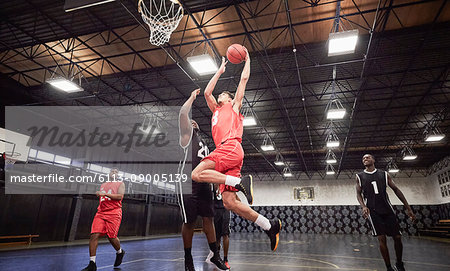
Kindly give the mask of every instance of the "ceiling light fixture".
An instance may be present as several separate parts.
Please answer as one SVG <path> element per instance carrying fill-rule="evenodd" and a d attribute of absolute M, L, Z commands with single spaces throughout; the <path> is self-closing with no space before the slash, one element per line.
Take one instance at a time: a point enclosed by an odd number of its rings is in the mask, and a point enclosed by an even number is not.
<path fill-rule="evenodd" d="M 244 106 L 243 113 L 244 118 L 243 122 L 243 126 L 245 127 L 258 125 L 257 124 L 256 119 L 250 106 L 247 102 Z"/>
<path fill-rule="evenodd" d="M 327 164 L 326 169 L 326 175 L 333 175 L 335 174 L 335 170 L 333 166 L 331 164 Z"/>
<path fill-rule="evenodd" d="M 253 126 L 254 126 L 258 123 L 256 123 L 256 119 L 252 116 L 246 116 L 245 118 L 244 116 L 243 125 L 244 127 Z"/>
<path fill-rule="evenodd" d="M 436 127 L 431 130 L 431 132 L 427 132 L 425 137 L 425 141 L 428 142 L 438 142 L 445 138 L 445 134 L 441 133 L 441 131 Z"/>
<path fill-rule="evenodd" d="M 328 150 L 328 152 L 325 158 L 327 164 L 335 164 L 337 163 L 337 159 L 335 154 L 331 151 L 333 150 Z"/>
<path fill-rule="evenodd" d="M 261 145 L 261 149 L 264 151 L 272 151 L 274 150 L 274 146 L 270 144 L 264 144 L 266 145 Z"/>
<path fill-rule="evenodd" d="M 279 152 L 276 156 L 276 161 L 274 163 L 275 165 L 280 166 L 284 166 L 285 164 L 280 153 Z"/>
<path fill-rule="evenodd" d="M 213 58 L 208 54 L 205 54 L 201 55 L 189 57 L 187 59 L 188 62 L 195 71 L 200 75 L 204 75 L 211 74 L 215 73 L 218 69 L 217 65 Z"/>
<path fill-rule="evenodd" d="M 283 176 L 286 177 L 292 177 L 293 175 L 289 167 L 285 167 L 283 170 Z"/>
<path fill-rule="evenodd" d="M 332 130 L 328 136 L 327 135 L 326 142 L 326 147 L 328 148 L 332 148 L 339 147 L 340 144 L 339 139 L 335 133 Z"/>
<path fill-rule="evenodd" d="M 407 161 L 414 160 L 418 157 L 416 153 L 408 146 L 407 146 L 402 150 L 403 156 L 403 160 Z"/>
<path fill-rule="evenodd" d="M 275 148 L 272 142 L 271 141 L 270 137 L 267 135 L 265 135 L 263 142 L 261 146 L 261 150 L 267 152 L 267 151 L 271 151 L 275 150 Z"/>
<path fill-rule="evenodd" d="M 358 38 L 358 30 L 351 30 L 347 31 L 332 33 L 329 34 L 328 45 L 328 56 L 334 56 L 347 54 L 354 53 L 356 46 Z"/>
<path fill-rule="evenodd" d="M 343 119 L 346 113 L 346 109 L 343 106 L 340 100 L 336 98 L 335 98 L 331 100 L 327 106 L 327 119 L 333 119 L 331 120 L 338 119 Z"/>
<path fill-rule="evenodd" d="M 387 171 L 390 173 L 398 173 L 400 171 L 397 165 L 396 164 L 392 159 L 388 164 L 387 167 Z"/>
<path fill-rule="evenodd" d="M 83 88 L 74 82 L 69 80 L 65 78 L 54 78 L 46 81 L 48 83 L 54 87 L 65 92 L 70 93 L 78 92 L 83 91 Z"/>
<path fill-rule="evenodd" d="M 142 124 L 139 128 L 140 131 L 146 134 L 150 134 L 155 135 L 162 133 L 161 125 L 160 124 L 158 120 L 157 116 L 156 116 L 151 117 L 145 116 Z"/>

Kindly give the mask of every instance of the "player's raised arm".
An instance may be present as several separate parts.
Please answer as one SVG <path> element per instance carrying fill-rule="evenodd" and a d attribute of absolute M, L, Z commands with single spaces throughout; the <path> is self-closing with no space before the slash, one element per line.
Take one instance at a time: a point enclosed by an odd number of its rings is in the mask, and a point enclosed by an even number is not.
<path fill-rule="evenodd" d="M 222 57 L 222 63 L 219 69 L 218 70 L 209 82 L 206 88 L 204 93 L 207 104 L 211 111 L 213 113 L 218 105 L 217 102 L 212 93 L 220 76 L 225 72 L 227 61 L 226 62 L 224 57 Z"/>
<path fill-rule="evenodd" d="M 192 135 L 193 128 L 191 122 L 189 118 L 189 113 L 192 107 L 192 105 L 197 96 L 200 92 L 200 89 L 194 89 L 196 90 L 192 91 L 190 96 L 186 102 L 185 102 L 180 110 L 179 119 L 180 142 L 180 146 L 184 148 L 188 146 Z"/>
<path fill-rule="evenodd" d="M 242 106 L 242 101 L 244 97 L 245 93 L 245 89 L 250 75 L 250 59 L 248 51 L 245 48 L 246 52 L 246 55 L 245 64 L 242 72 L 240 81 L 233 102 L 233 108 L 238 114 Z"/>

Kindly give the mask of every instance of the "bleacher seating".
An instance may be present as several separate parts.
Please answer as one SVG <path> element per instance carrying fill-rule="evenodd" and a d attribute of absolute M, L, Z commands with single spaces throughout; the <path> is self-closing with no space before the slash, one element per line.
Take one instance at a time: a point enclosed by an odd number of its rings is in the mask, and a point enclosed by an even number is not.
<path fill-rule="evenodd" d="M 422 230 L 419 231 L 419 235 L 424 236 L 430 236 L 437 237 L 446 238 L 450 239 L 450 219 L 446 220 L 439 220 L 439 222 L 434 226 L 428 229 Z"/>

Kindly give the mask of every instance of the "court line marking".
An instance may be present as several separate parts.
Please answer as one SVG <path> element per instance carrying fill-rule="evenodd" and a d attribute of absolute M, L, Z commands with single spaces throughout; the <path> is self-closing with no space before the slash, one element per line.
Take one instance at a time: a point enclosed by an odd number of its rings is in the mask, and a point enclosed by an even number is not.
<path fill-rule="evenodd" d="M 273 256 L 285 254 L 286 255 L 314 256 L 325 257 L 345 258 L 352 259 L 368 260 L 379 261 L 383 260 L 380 258 L 355 257 L 351 256 L 339 255 L 315 254 L 303 254 L 283 252 L 278 252 L 273 255 L 269 255 L 265 252 L 230 252 L 229 255 L 240 255 L 245 254 L 249 255 L 254 254 L 262 254 L 266 256 Z M 144 251 L 140 250 L 127 250 L 127 254 L 134 253 L 175 253 L 183 253 L 185 252 L 180 250 L 164 251 L 152 251 L 148 250 Z M 450 265 L 430 263 L 419 262 L 409 261 L 403 261 L 406 263 L 411 264 L 432 266 L 450 268 Z M 19 258 L 39 257 L 43 255 L 32 254 L 34 255 L 21 255 L 0 257 L 0 259 Z M 57 257 L 60 256 L 81 255 L 85 255 L 85 252 L 81 252 L 79 253 L 72 253 L 50 254 L 46 254 L 45 257 L 53 256 Z M 97 256 L 102 255 L 113 254 L 108 252 L 104 252 L 100 253 L 97 253 Z M 197 250 L 192 252 L 198 252 Z"/>
<path fill-rule="evenodd" d="M 172 262 L 181 261 L 182 259 L 183 258 L 173 259 L 165 259 L 147 258 L 142 258 L 140 259 L 124 262 L 119 266 L 121 266 L 125 264 L 133 263 L 150 260 L 151 261 L 159 261 Z M 100 269 L 102 269 L 114 267 L 113 265 L 106 265 L 108 266 L 98 267 L 97 266 L 97 270 Z"/>
<path fill-rule="evenodd" d="M 357 257 L 341 255 L 337 255 L 317 254 L 305 254 L 291 253 L 285 252 L 287 253 L 278 253 L 273 255 L 276 255 L 281 254 L 294 255 L 315 256 L 331 257 L 342 258 L 357 259 L 368 260 L 379 261 L 383 261 L 383 259 L 381 258 L 377 258 Z M 416 262 L 410 261 L 404 261 L 404 263 L 414 264 L 425 265 L 429 265 L 441 267 L 449 267 L 450 269 L 450 265 L 439 264 L 431 263 Z M 264 252 L 243 252 L 239 253 L 233 252 L 228 255 L 236 253 L 236 255 L 243 254 L 264 254 L 265 256 L 270 256 L 272 255 L 265 255 L 266 253 Z"/>
<path fill-rule="evenodd" d="M 338 255 L 316 254 L 304 254 L 284 252 L 277 252 L 273 255 L 269 255 L 265 252 L 243 252 L 236 251 L 232 252 L 229 252 L 229 255 L 240 255 L 245 254 L 249 255 L 254 254 L 263 254 L 264 256 L 271 256 L 284 255 L 282 254 L 289 255 L 308 256 L 329 257 L 344 258 L 353 259 L 368 260 L 379 261 L 383 261 L 383 259 L 381 258 L 374 258 L 360 257 L 352 256 Z M 449 267 L 450 269 L 450 265 L 430 263 L 407 261 L 404 260 L 405 263 L 423 265 L 427 265 L 441 267 Z M 129 252 L 133 252 L 158 253 L 175 253 L 173 252 L 179 253 L 183 253 L 185 252 L 180 250 L 178 251 L 174 250 L 172 251 L 166 250 L 168 251 L 138 251 L 134 250 Z M 203 251 L 199 251 L 195 250 L 192 252 L 205 252 Z M 206 258 L 206 253 L 205 256 Z"/>
<path fill-rule="evenodd" d="M 0 257 L 0 261 L 2 259 L 19 258 L 38 257 L 43 257 L 41 256 L 45 255 L 45 257 L 54 256 L 61 256 L 80 255 L 86 255 L 86 252 L 81 252 L 77 253 L 69 253 L 51 254 L 34 254 L 22 255 L 8 256 Z M 112 252 L 102 252 L 100 253 L 96 253 L 97 257 L 99 255 L 105 255 L 114 253 Z"/>
<path fill-rule="evenodd" d="M 339 255 L 315 254 L 309 254 L 287 253 L 282 253 L 278 252 L 273 255 L 283 255 L 281 254 L 290 255 L 316 256 L 323 257 L 345 258 L 352 259 L 366 260 L 379 261 L 383 260 L 380 258 L 355 257 L 351 256 Z M 406 263 L 420 265 L 434 266 L 439 267 L 450 268 L 450 265 L 430 263 L 419 262 L 409 261 L 403 261 Z M 254 254 L 258 255 L 259 254 L 263 254 L 266 256 L 273 256 L 268 254 L 265 252 L 233 252 L 228 255 L 238 255 L 247 254 L 249 255 Z M 39 257 L 43 255 L 32 254 L 34 255 L 21 255 L 0 257 L 0 259 L 17 258 Z M 127 251 L 127 253 L 132 253 L 130 252 L 136 253 L 140 252 L 147 253 L 165 253 L 169 252 L 183 253 L 183 251 L 139 251 L 133 250 L 135 251 Z M 51 254 L 45 256 L 60 256 L 81 255 L 86 253 L 84 251 L 79 253 L 73 253 Z M 111 254 L 108 252 L 101 253 L 97 253 L 97 255 L 104 255 Z M 18 252 L 16 251 L 10 251 L 13 252 Z M 135 240 L 138 241 L 140 240 Z"/>
<path fill-rule="evenodd" d="M 320 260 L 310 258 L 294 257 L 279 255 L 265 255 L 265 257 L 272 257 L 294 259 L 307 260 L 321 263 L 326 264 L 331 266 L 335 269 L 343 269 L 338 266 L 332 263 Z M 252 256 L 260 256 L 258 255 L 249 255 Z M 197 257 L 204 257 L 202 256 L 194 256 Z"/>
<path fill-rule="evenodd" d="M 284 264 L 254 263 L 250 263 L 232 262 L 235 264 L 243 265 L 262 266 L 283 267 L 306 268 L 311 268 L 329 270 L 334 270 L 339 269 L 339 270 L 362 271 L 376 271 L 376 269 L 372 269 L 350 268 L 341 268 L 335 265 L 332 265 L 332 267 L 316 266 L 298 265 L 288 264 Z M 163 259 L 147 258 L 144 258 L 131 261 L 123 262 L 122 265 L 127 264 L 145 261 L 151 261 L 172 262 L 180 262 L 184 261 L 184 258 L 170 259 Z M 105 266 L 99 267 L 96 270 L 109 268 L 113 267 L 113 265 L 109 265 Z M 193 261 L 199 263 L 206 263 L 203 261 Z M 305 259 L 314 261 L 314 259 L 298 258 L 299 259 Z M 204 258 L 204 256 L 196 256 L 192 258 L 200 257 Z M 291 257 L 294 258 L 296 257 Z"/>
<path fill-rule="evenodd" d="M 272 264 L 252 263 L 247 263 L 233 262 L 233 266 L 235 264 L 246 265 L 250 265 L 255 266 L 253 265 L 261 266 L 265 266 L 282 267 L 309 268 L 321 269 L 330 270 L 337 270 L 335 269 L 343 270 L 362 271 L 375 271 L 378 269 L 367 269 L 347 268 L 337 268 L 318 266 L 312 266 L 296 265 L 276 264 Z"/>

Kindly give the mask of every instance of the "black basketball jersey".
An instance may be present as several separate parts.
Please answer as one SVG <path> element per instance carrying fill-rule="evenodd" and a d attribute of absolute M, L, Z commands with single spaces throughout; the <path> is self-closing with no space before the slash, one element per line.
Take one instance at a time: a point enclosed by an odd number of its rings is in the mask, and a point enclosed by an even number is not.
<path fill-rule="evenodd" d="M 209 155 L 209 149 L 207 145 L 203 139 L 200 134 L 200 132 L 193 131 L 192 140 L 191 145 L 192 143 L 192 167 L 193 169 L 200 163 L 203 158 Z"/>
<path fill-rule="evenodd" d="M 213 192 L 214 208 L 217 209 L 222 209 L 224 208 L 222 196 L 219 190 L 214 190 L 214 186 L 213 188 Z"/>
<path fill-rule="evenodd" d="M 192 143 L 192 170 L 200 163 L 203 158 L 209 155 L 209 149 L 207 145 L 201 136 L 199 132 L 193 131 L 192 140 L 191 145 Z M 209 195 L 212 186 L 208 183 L 199 183 L 192 180 L 192 195 L 199 195 L 201 194 L 205 195 Z"/>
<path fill-rule="evenodd" d="M 388 181 L 387 172 L 380 170 L 376 169 L 372 172 L 368 172 L 365 170 L 357 174 L 358 179 L 363 192 L 365 203 L 371 212 L 375 212 L 380 214 L 395 213 L 389 199 L 387 192 Z"/>

